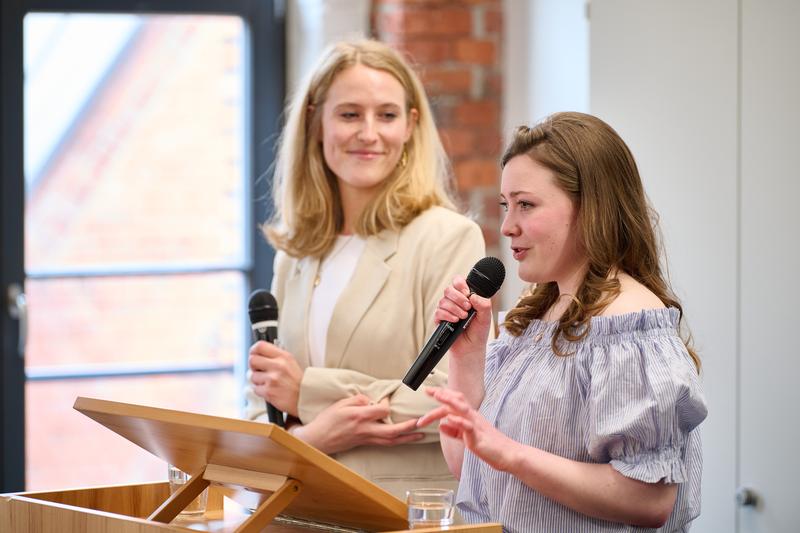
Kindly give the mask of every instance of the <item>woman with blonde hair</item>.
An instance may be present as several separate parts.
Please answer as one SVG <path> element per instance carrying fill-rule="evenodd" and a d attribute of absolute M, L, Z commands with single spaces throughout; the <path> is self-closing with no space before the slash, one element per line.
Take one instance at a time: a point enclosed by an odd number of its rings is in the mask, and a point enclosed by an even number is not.
<path fill-rule="evenodd" d="M 462 277 L 446 289 L 435 315 L 437 320 L 455 321 L 465 317 L 469 308 L 478 311 L 465 333 L 451 348 L 448 386 L 427 391 L 442 404 L 419 421 L 420 427 L 441 418 L 442 448 L 453 473 L 460 478 L 458 508 L 468 522 L 502 522 L 504 530 L 514 532 L 623 532 L 645 527 L 665 531 L 688 531 L 691 521 L 698 516 L 702 454 L 697 427 L 707 415 L 699 378 L 699 361 L 690 343 L 679 335 L 683 311 L 661 270 L 655 225 L 632 154 L 617 133 L 601 119 L 581 113 L 557 113 L 532 128 L 520 127 L 504 156 L 500 197 L 506 213 L 501 232 L 508 237 L 521 279 L 536 285 L 506 316 L 501 335 L 487 347 L 491 308 L 487 300 L 469 293 Z"/>
<path fill-rule="evenodd" d="M 416 419 L 436 404 L 422 392 L 410 391 L 400 380 L 436 327 L 431 320 L 440 294 L 456 273 L 465 273 L 485 252 L 480 227 L 456 211 L 449 190 L 449 168 L 422 84 L 398 52 L 377 41 L 342 42 L 329 48 L 289 106 L 274 176 L 274 218 L 263 228 L 268 241 L 277 249 L 272 286 L 280 311 L 279 347 L 258 341 L 250 348 L 247 417 L 265 420 L 265 400 L 289 415 L 287 427 L 292 433 L 399 496 L 412 486 L 452 486 L 454 482 L 441 455 L 436 430 L 417 430 Z M 430 385 L 440 385 L 446 382 L 446 362 L 427 379 Z"/>

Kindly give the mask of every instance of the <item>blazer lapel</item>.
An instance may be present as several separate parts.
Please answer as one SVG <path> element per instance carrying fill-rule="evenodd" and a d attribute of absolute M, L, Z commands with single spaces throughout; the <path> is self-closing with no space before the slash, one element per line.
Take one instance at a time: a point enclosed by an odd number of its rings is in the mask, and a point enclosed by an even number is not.
<path fill-rule="evenodd" d="M 309 367 L 308 328 L 308 317 L 314 280 L 318 272 L 320 262 L 318 258 L 307 257 L 299 261 L 287 282 L 285 294 L 291 296 L 293 302 L 284 301 L 286 309 L 285 319 L 291 321 L 291 327 L 284 328 L 288 337 L 284 345 L 295 347 L 293 352 L 302 368 Z"/>
<path fill-rule="evenodd" d="M 356 266 L 353 277 L 337 301 L 328 330 L 326 342 L 326 366 L 336 368 L 340 367 L 347 346 L 357 326 L 386 282 L 391 270 L 385 261 L 396 252 L 399 235 L 396 231 L 384 230 L 380 234 L 367 238 L 364 251 Z"/>

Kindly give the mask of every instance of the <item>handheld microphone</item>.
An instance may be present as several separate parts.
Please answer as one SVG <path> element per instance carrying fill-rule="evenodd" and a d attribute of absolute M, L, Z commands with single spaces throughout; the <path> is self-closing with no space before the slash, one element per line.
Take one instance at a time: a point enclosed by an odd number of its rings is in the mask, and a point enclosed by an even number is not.
<path fill-rule="evenodd" d="M 467 317 L 455 323 L 442 321 L 432 335 L 403 379 L 403 383 L 412 389 L 417 390 L 462 332 L 466 329 L 476 313 L 475 309 L 470 309 Z M 485 257 L 475 264 L 466 278 L 466 282 L 472 294 L 477 294 L 485 298 L 489 298 L 494 295 L 503 283 L 505 275 L 505 269 L 501 261 L 494 257 Z"/>
<path fill-rule="evenodd" d="M 274 344 L 277 338 L 278 324 L 278 308 L 276 299 L 272 294 L 263 289 L 257 289 L 251 293 L 248 306 L 248 310 L 254 341 L 262 340 Z M 267 401 L 266 406 L 269 421 L 282 427 L 285 427 L 284 414 Z"/>

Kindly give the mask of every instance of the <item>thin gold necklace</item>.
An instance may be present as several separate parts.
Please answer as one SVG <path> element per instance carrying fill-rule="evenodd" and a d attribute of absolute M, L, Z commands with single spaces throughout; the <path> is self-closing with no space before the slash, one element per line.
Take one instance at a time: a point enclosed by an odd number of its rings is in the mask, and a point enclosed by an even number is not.
<path fill-rule="evenodd" d="M 320 284 L 321 280 L 321 276 L 323 269 L 323 265 L 327 263 L 328 264 L 343 250 L 345 249 L 352 240 L 356 234 L 352 233 L 346 238 L 342 240 L 342 244 L 337 248 L 336 248 L 327 256 L 320 261 L 317 272 L 314 282 L 314 287 L 316 287 Z"/>

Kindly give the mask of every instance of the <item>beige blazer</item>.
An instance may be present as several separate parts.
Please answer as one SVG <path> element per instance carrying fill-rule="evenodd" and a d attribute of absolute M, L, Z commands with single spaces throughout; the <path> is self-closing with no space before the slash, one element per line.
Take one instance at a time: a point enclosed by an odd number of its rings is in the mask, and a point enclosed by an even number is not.
<path fill-rule="evenodd" d="M 412 391 L 401 380 L 434 330 L 433 315 L 443 291 L 457 273 L 465 277 L 470 269 L 486 252 L 480 227 L 465 217 L 442 207 L 434 207 L 421 214 L 399 232 L 384 231 L 368 238 L 351 280 L 336 304 L 327 334 L 325 368 L 308 366 L 307 318 L 314 281 L 319 267 L 319 258 L 294 259 L 280 252 L 276 255 L 272 291 L 279 304 L 279 338 L 284 347 L 294 354 L 304 371 L 299 400 L 299 415 L 303 424 L 312 421 L 321 411 L 342 398 L 362 393 L 376 401 L 389 397 L 392 423 L 420 416 L 437 406 L 422 390 Z M 399 496 L 413 486 L 434 486 L 453 487 L 455 483 L 442 456 L 436 427 L 426 428 L 426 438 L 420 442 L 393 447 L 365 446 L 335 454 L 335 459 Z M 266 419 L 264 401 L 247 389 L 247 416 L 251 419 Z M 430 385 L 445 385 L 447 357 L 425 381 Z"/>

